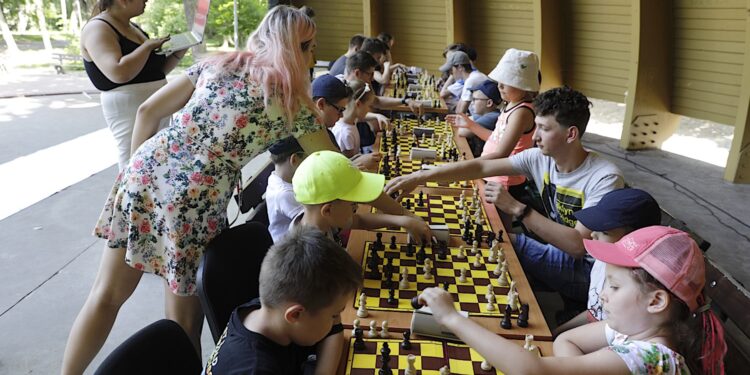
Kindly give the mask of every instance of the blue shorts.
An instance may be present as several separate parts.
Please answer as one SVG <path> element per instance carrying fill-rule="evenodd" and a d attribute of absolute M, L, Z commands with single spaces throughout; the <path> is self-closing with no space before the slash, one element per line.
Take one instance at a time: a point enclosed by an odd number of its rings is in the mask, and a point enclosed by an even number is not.
<path fill-rule="evenodd" d="M 537 286 L 540 282 L 549 289 L 558 292 L 565 297 L 578 301 L 587 301 L 590 278 L 590 272 L 594 261 L 589 257 L 584 257 L 577 259 L 550 244 L 544 244 L 523 234 L 518 234 L 513 245 L 522 266 L 532 286 Z"/>

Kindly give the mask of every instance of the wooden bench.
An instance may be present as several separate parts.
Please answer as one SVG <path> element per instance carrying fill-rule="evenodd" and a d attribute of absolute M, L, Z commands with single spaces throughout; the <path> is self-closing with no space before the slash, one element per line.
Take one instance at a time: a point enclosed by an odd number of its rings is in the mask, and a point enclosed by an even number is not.
<path fill-rule="evenodd" d="M 700 249 L 705 253 L 710 247 L 711 243 L 704 239 L 699 235 L 695 232 L 689 228 L 685 222 L 681 220 L 676 218 L 662 208 L 661 212 L 662 216 L 661 221 L 661 225 L 670 227 L 681 230 L 689 234 L 693 240 L 697 243 Z"/>
<path fill-rule="evenodd" d="M 57 74 L 65 74 L 63 63 L 64 61 L 71 62 L 80 62 L 82 58 L 80 55 L 53 53 L 53 59 L 57 62 L 54 66 Z"/>
<path fill-rule="evenodd" d="M 728 349 L 725 359 L 725 374 L 747 374 L 750 366 L 750 294 L 740 283 L 730 276 L 707 257 L 706 268 L 706 289 L 713 310 L 722 322 L 725 330 L 725 338 Z"/>

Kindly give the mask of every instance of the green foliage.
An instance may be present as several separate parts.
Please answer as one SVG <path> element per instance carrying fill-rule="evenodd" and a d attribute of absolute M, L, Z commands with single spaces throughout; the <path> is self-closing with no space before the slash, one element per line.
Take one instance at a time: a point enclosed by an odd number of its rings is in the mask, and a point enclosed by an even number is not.
<path fill-rule="evenodd" d="M 162 37 L 172 34 L 177 34 L 187 30 L 184 8 L 181 0 L 152 0 L 147 3 L 146 10 L 144 14 L 133 20 L 137 23 L 153 38 Z"/>
<path fill-rule="evenodd" d="M 234 33 L 234 26 L 233 11 L 234 7 L 233 0 L 214 0 L 211 4 L 207 29 L 206 31 L 208 38 L 216 42 L 220 42 L 226 37 L 232 40 Z M 268 5 L 267 0 L 238 0 L 238 29 L 240 41 L 240 45 L 244 47 L 244 42 L 252 31 L 256 28 L 267 11 Z"/>

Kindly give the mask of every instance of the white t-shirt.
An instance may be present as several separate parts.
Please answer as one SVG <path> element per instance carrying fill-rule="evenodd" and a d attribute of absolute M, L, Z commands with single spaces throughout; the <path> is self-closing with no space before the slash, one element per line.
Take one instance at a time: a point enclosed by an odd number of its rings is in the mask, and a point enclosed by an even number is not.
<path fill-rule="evenodd" d="M 336 139 L 337 144 L 342 151 L 353 150 L 357 153 L 360 153 L 360 136 L 356 125 L 346 123 L 340 118 L 331 129 Z"/>
<path fill-rule="evenodd" d="M 606 272 L 605 274 L 606 263 L 598 260 L 595 260 L 590 273 L 590 283 L 587 306 L 588 310 L 592 317 L 600 321 L 606 319 L 606 314 L 603 310 L 602 304 L 600 300 L 600 296 L 606 280 Z"/>
<path fill-rule="evenodd" d="M 605 327 L 605 334 L 610 350 L 618 355 L 625 363 L 632 374 L 645 375 L 677 375 L 690 374 L 690 371 L 683 356 L 664 345 L 655 342 L 630 340 L 628 336 L 614 330 L 607 325 Z"/>
<path fill-rule="evenodd" d="M 460 98 L 463 101 L 471 101 L 472 94 L 471 90 L 479 86 L 480 84 L 489 79 L 485 74 L 477 70 L 473 70 L 465 80 L 462 92 Z"/>
<path fill-rule="evenodd" d="M 266 193 L 266 199 L 269 221 L 269 230 L 274 242 L 278 242 L 287 233 L 293 218 L 303 212 L 303 206 L 295 200 L 295 198 L 292 184 L 284 181 L 273 171 L 269 177 Z"/>
<path fill-rule="evenodd" d="M 595 153 L 590 152 L 582 164 L 574 171 L 567 173 L 558 172 L 553 158 L 543 154 L 539 148 L 532 148 L 513 155 L 509 158 L 514 169 L 525 175 L 535 183 L 541 196 L 543 205 L 549 218 L 569 227 L 575 227 L 577 222 L 573 213 L 587 207 L 595 206 L 607 192 L 624 187 L 622 173 L 614 164 Z"/>

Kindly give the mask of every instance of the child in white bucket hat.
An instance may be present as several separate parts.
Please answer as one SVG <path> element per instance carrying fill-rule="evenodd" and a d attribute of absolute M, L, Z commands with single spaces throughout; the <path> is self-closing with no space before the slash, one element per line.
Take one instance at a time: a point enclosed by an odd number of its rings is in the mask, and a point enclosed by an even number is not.
<path fill-rule="evenodd" d="M 539 90 L 540 85 L 539 70 L 539 60 L 536 54 L 532 52 L 511 48 L 506 51 L 495 68 L 489 73 L 489 78 L 497 82 L 502 99 L 506 104 L 499 117 L 494 130 L 489 130 L 461 114 L 449 116 L 448 121 L 468 129 L 485 142 L 481 156 L 485 158 L 498 159 L 510 156 L 532 147 L 533 143 L 533 134 L 535 129 L 533 101 Z M 517 199 L 521 200 L 526 195 L 524 187 L 527 179 L 523 176 L 496 176 L 484 178 L 485 180 L 501 184 Z M 463 117 L 464 122 L 454 120 L 459 116 Z"/>

